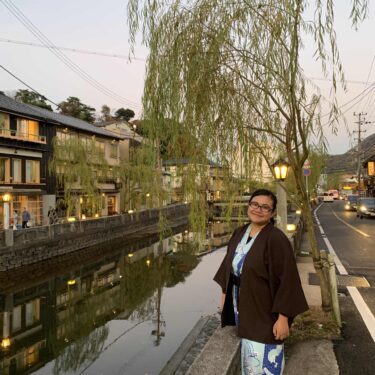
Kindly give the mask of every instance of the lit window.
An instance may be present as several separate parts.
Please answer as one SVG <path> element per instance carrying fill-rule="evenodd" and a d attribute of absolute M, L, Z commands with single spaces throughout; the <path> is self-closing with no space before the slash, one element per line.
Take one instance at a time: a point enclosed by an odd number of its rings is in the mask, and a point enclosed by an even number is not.
<path fill-rule="evenodd" d="M 4 113 L 0 112 L 0 134 L 9 135 L 9 115 Z"/>
<path fill-rule="evenodd" d="M 28 139 L 34 141 L 38 141 L 40 140 L 39 131 L 39 124 L 38 122 L 33 120 L 17 118 L 17 136 Z"/>
<path fill-rule="evenodd" d="M 26 160 L 26 183 L 40 183 L 40 161 L 34 160 Z"/>
<path fill-rule="evenodd" d="M 21 182 L 22 176 L 22 167 L 21 160 L 19 159 L 14 159 L 12 160 L 13 168 L 13 178 L 12 183 Z"/>
<path fill-rule="evenodd" d="M 9 182 L 10 178 L 10 163 L 9 158 L 0 158 L 0 182 Z"/>

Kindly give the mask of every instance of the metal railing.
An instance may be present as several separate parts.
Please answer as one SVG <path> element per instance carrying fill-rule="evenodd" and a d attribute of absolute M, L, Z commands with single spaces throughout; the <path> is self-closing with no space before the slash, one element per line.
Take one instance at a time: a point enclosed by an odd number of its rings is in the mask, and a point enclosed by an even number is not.
<path fill-rule="evenodd" d="M 38 226 L 16 230 L 8 230 L 9 234 L 12 238 L 12 245 L 18 245 L 46 240 L 73 233 L 85 233 L 89 234 L 108 229 L 115 230 L 118 228 L 125 230 L 132 227 L 135 230 L 141 230 L 143 225 L 156 224 L 161 213 L 168 219 L 187 216 L 189 212 L 189 205 L 183 204 L 178 204 L 157 208 L 137 211 L 131 214 L 127 213 L 123 214 L 96 218 L 92 218 L 84 220 L 79 220 L 72 222 L 64 222 L 50 225 Z M 0 229 L 0 248 L 7 245 L 5 239 L 4 231 Z"/>
<path fill-rule="evenodd" d="M 13 139 L 24 140 L 34 142 L 42 143 L 46 144 L 46 137 L 41 135 L 33 134 L 22 132 L 17 131 L 17 130 L 0 127 L 0 136 Z"/>

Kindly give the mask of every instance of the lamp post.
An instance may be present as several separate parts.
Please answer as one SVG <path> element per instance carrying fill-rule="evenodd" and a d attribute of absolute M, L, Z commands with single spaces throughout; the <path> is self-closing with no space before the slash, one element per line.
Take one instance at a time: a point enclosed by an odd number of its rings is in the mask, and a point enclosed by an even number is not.
<path fill-rule="evenodd" d="M 4 208 L 3 213 L 4 211 L 4 218 L 3 216 L 4 222 L 4 226 L 3 224 L 4 230 L 5 230 L 9 229 L 10 215 L 10 210 L 9 203 L 11 198 L 10 194 L 6 193 L 5 193 L 2 198 L 4 203 Z"/>
<path fill-rule="evenodd" d="M 280 219 L 277 224 L 280 229 L 285 233 L 287 233 L 287 197 L 285 189 L 284 181 L 287 177 L 289 165 L 286 161 L 282 159 L 278 159 L 275 163 L 272 164 L 272 169 L 273 167 L 275 177 L 277 181 L 277 192 L 278 206 L 277 211 L 279 219 Z"/>

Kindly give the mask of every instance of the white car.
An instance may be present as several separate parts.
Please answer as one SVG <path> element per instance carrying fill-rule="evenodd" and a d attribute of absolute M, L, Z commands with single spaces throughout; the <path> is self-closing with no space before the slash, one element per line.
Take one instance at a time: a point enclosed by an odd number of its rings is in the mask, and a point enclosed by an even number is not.
<path fill-rule="evenodd" d="M 333 203 L 334 199 L 334 197 L 332 193 L 325 192 L 323 195 L 323 202 L 328 202 Z"/>

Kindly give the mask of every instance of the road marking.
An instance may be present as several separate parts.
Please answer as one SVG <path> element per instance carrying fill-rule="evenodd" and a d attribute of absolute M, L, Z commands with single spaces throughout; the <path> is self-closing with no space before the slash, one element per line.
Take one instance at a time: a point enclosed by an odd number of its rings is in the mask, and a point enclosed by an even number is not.
<path fill-rule="evenodd" d="M 347 288 L 365 324 L 374 342 L 375 342 L 375 319 L 371 311 L 363 299 L 363 298 L 356 287 L 352 287 L 348 286 Z"/>
<path fill-rule="evenodd" d="M 364 322 L 374 342 L 375 342 L 375 318 L 371 311 L 356 287 L 347 286 L 347 289 L 352 298 L 354 303 Z M 324 231 L 317 216 L 317 212 L 322 204 L 320 204 L 314 211 L 314 216 L 319 228 L 321 234 L 324 234 L 323 240 L 326 244 L 329 251 L 334 257 L 335 263 L 340 274 L 344 275 L 348 275 L 348 273 L 335 252 L 330 242 L 326 236 L 325 236 Z"/>
<path fill-rule="evenodd" d="M 319 220 L 316 213 L 321 206 L 322 204 L 315 209 L 314 214 L 315 219 L 318 225 L 319 230 L 322 237 L 330 253 L 333 255 L 336 266 L 339 271 L 341 275 L 348 275 L 348 273 L 343 265 L 341 261 L 338 257 L 335 251 L 327 237 Z"/>
<path fill-rule="evenodd" d="M 365 237 L 370 238 L 368 237 L 372 237 L 371 236 L 360 230 L 356 228 L 339 217 L 333 209 L 332 210 L 332 211 L 336 218 L 346 225 L 352 229 Z"/>

